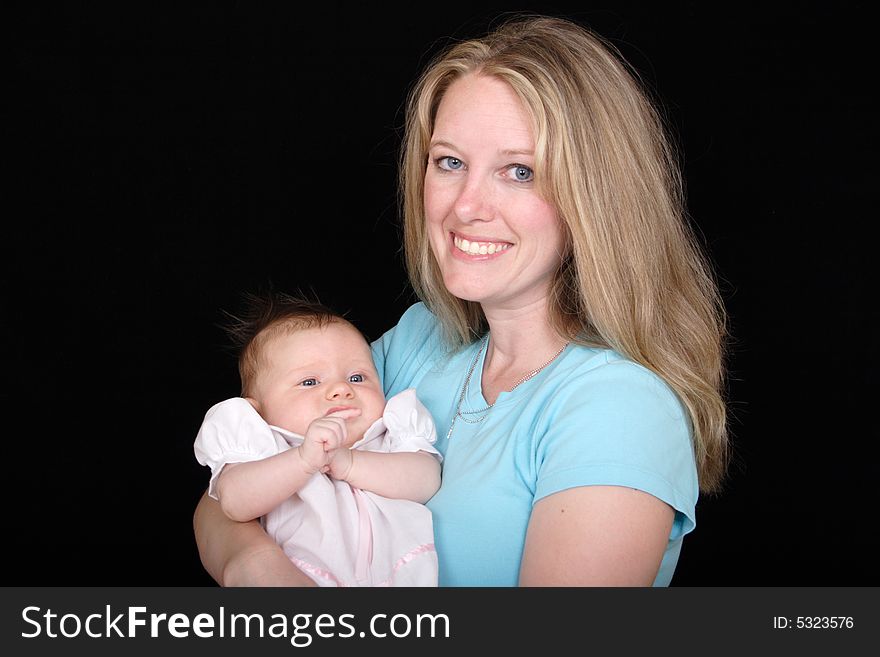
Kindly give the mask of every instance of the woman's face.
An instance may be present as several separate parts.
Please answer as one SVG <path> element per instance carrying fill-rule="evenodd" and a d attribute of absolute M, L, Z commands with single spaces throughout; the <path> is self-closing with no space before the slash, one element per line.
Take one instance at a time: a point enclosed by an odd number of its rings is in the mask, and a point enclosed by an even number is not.
<path fill-rule="evenodd" d="M 446 288 L 456 297 L 481 303 L 485 311 L 520 308 L 546 301 L 553 276 L 559 266 L 564 248 L 563 231 L 555 209 L 537 193 L 534 182 L 535 142 L 528 115 L 512 89 L 504 82 L 493 77 L 470 75 L 459 79 L 450 86 L 439 105 L 429 151 L 425 180 L 425 210 L 430 244 L 440 268 Z"/>

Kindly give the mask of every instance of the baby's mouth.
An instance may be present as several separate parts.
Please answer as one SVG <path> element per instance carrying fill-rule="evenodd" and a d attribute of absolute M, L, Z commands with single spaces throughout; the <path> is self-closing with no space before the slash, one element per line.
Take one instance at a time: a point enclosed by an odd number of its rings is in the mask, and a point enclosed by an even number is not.
<path fill-rule="evenodd" d="M 336 406 L 331 408 L 325 413 L 325 417 L 334 413 L 355 409 L 353 406 Z"/>

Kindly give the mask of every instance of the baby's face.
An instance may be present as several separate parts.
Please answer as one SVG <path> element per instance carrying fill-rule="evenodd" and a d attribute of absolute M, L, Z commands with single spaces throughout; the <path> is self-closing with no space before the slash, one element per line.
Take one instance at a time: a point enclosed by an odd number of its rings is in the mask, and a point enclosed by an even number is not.
<path fill-rule="evenodd" d="M 268 423 L 302 435 L 314 420 L 339 410 L 358 409 L 362 414 L 346 420 L 349 446 L 360 439 L 371 424 L 381 417 L 385 406 L 385 399 L 369 346 L 361 334 L 348 323 L 334 321 L 326 326 L 303 329 L 288 335 L 280 335 L 267 342 L 263 356 L 268 366 L 257 375 L 254 396 L 259 404 L 261 414 Z"/>

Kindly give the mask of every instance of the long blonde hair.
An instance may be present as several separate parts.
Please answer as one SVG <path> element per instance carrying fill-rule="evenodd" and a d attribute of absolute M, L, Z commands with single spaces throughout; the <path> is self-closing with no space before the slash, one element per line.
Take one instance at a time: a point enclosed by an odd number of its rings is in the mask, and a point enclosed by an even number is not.
<path fill-rule="evenodd" d="M 539 190 L 556 208 L 567 233 L 569 248 L 554 279 L 551 302 L 551 320 L 561 335 L 580 343 L 611 348 L 657 373 L 675 390 L 690 414 L 701 491 L 718 491 L 726 470 L 728 446 L 724 387 L 726 316 L 712 271 L 687 222 L 678 163 L 659 114 L 615 46 L 575 23 L 559 18 L 529 16 L 510 19 L 485 37 L 453 44 L 434 57 L 412 88 L 407 101 L 405 134 L 401 152 L 400 187 L 407 268 L 415 291 L 437 315 L 453 345 L 465 344 L 489 328 L 479 304 L 456 298 L 447 291 L 427 240 L 424 210 L 424 175 L 436 111 L 445 92 L 456 79 L 469 74 L 492 76 L 509 83 L 531 117 L 536 138 L 536 179 Z"/>

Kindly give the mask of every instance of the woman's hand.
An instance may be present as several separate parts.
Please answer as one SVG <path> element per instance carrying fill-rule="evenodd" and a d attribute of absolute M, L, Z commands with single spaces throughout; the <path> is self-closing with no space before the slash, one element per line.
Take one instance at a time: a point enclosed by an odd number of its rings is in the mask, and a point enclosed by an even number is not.
<path fill-rule="evenodd" d="M 270 546 L 262 546 L 244 550 L 232 556 L 224 570 L 222 586 L 227 587 L 294 587 L 315 586 L 314 582 L 295 567 L 281 549 L 274 543 Z"/>
<path fill-rule="evenodd" d="M 210 575 L 222 586 L 315 586 L 314 582 L 292 564 L 281 549 L 265 532 L 258 521 L 240 522 L 232 521 L 224 514 L 217 501 L 209 497 L 207 493 L 202 496 L 194 515 L 194 528 L 196 541 L 202 563 Z"/>

